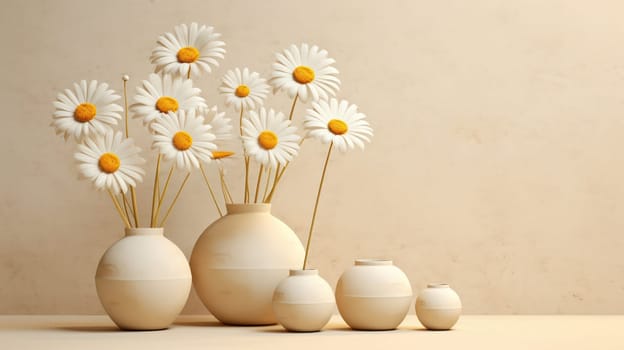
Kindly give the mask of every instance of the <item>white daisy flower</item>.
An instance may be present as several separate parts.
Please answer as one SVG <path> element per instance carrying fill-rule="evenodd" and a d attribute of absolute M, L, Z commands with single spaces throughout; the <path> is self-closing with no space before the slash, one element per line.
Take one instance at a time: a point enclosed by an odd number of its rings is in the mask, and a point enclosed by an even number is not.
<path fill-rule="evenodd" d="M 201 89 L 193 87 L 191 80 L 178 77 L 173 77 L 167 74 L 162 75 L 152 73 L 147 80 L 143 80 L 142 86 L 137 87 L 137 95 L 135 95 L 133 103 L 130 108 L 133 113 L 135 118 L 142 118 L 144 125 L 149 125 L 156 120 L 167 116 L 169 112 L 176 112 L 179 110 L 188 110 L 207 107 L 204 98 L 200 96 Z"/>
<path fill-rule="evenodd" d="M 313 109 L 307 109 L 307 114 L 304 118 L 304 126 L 308 135 L 318 139 L 325 144 L 332 142 L 340 151 L 344 152 L 349 149 L 353 149 L 356 145 L 363 149 L 365 141 L 370 143 L 370 139 L 373 135 L 373 131 L 369 123 L 365 120 L 366 116 L 362 113 L 358 113 L 356 104 L 350 104 L 345 100 L 338 101 L 334 97 L 329 101 L 323 100 L 312 103 Z"/>
<path fill-rule="evenodd" d="M 292 160 L 298 154 L 300 137 L 296 133 L 296 127 L 292 126 L 290 121 L 280 112 L 275 112 L 272 108 L 267 111 L 264 107 L 258 112 L 254 111 L 250 111 L 248 117 L 243 120 L 243 143 L 246 154 L 253 157 L 261 164 L 275 168 L 278 164 L 284 165 Z"/>
<path fill-rule="evenodd" d="M 214 28 L 203 25 L 199 26 L 196 22 L 189 25 L 183 24 L 176 26 L 173 33 L 168 32 L 158 38 L 158 45 L 152 52 L 151 58 L 151 63 L 156 65 L 156 72 L 164 71 L 166 73 L 180 75 L 186 77 L 189 75 L 189 70 L 192 76 L 198 76 L 204 72 L 211 73 L 211 66 L 218 66 L 218 59 L 223 59 L 225 53 L 224 42 L 216 40 L 222 35 L 214 32 Z"/>
<path fill-rule="evenodd" d="M 112 90 L 108 89 L 108 84 L 104 83 L 99 83 L 95 80 L 90 81 L 88 85 L 85 80 L 81 80 L 80 84 L 74 83 L 74 91 L 67 89 L 57 95 L 57 100 L 53 103 L 56 109 L 53 115 L 53 120 L 51 124 L 55 129 L 58 135 L 63 134 L 66 141 L 71 134 L 78 143 L 85 137 L 94 133 L 103 134 L 113 126 L 122 118 L 120 114 L 123 110 L 122 107 L 112 102 L 121 98 Z"/>
<path fill-rule="evenodd" d="M 265 79 L 261 78 L 257 72 L 250 72 L 248 68 L 244 68 L 242 72 L 238 67 L 234 70 L 229 70 L 222 79 L 222 84 L 219 90 L 221 94 L 226 96 L 226 106 L 234 105 L 235 111 L 246 110 L 252 110 L 258 107 L 262 106 L 264 100 L 269 92 L 270 88 Z"/>
<path fill-rule="evenodd" d="M 124 138 L 121 132 L 115 132 L 110 130 L 102 135 L 94 135 L 84 139 L 83 143 L 78 145 L 78 150 L 75 154 L 75 159 L 78 160 L 80 173 L 85 177 L 92 181 L 97 189 L 106 189 L 110 190 L 115 194 L 122 192 L 127 192 L 129 186 L 136 187 L 137 183 L 141 181 L 146 172 L 139 166 L 145 163 L 145 160 L 139 156 L 140 148 L 135 146 L 132 138 Z"/>
<path fill-rule="evenodd" d="M 273 71 L 269 83 L 273 86 L 275 91 L 280 90 L 285 90 L 291 98 L 297 96 L 302 102 L 306 102 L 311 98 L 313 102 L 322 99 L 327 99 L 335 94 L 339 89 L 340 81 L 337 77 L 338 70 L 331 65 L 336 61 L 328 57 L 328 52 L 325 50 L 321 50 L 316 46 L 309 47 L 305 42 L 299 47 L 292 45 L 281 53 L 276 54 L 277 62 L 273 64 Z"/>
<path fill-rule="evenodd" d="M 164 157 L 165 160 L 174 160 L 177 168 L 190 171 L 192 167 L 199 168 L 200 161 L 209 162 L 212 156 L 212 151 L 217 148 L 213 142 L 215 139 L 215 135 L 211 133 L 211 129 L 210 125 L 204 124 L 204 118 L 200 116 L 196 116 L 194 110 L 187 111 L 181 110 L 177 113 L 169 112 L 169 118 L 161 118 L 152 124 L 153 129 L 155 133 L 153 137 L 153 148 L 157 148 Z"/>
<path fill-rule="evenodd" d="M 231 118 L 227 118 L 225 112 L 220 112 L 217 106 L 214 106 L 210 108 L 199 108 L 196 115 L 204 117 L 208 121 L 207 124 L 211 126 L 211 131 L 215 136 L 215 142 L 225 141 L 230 139 L 232 135 L 232 131 L 233 127 Z"/>

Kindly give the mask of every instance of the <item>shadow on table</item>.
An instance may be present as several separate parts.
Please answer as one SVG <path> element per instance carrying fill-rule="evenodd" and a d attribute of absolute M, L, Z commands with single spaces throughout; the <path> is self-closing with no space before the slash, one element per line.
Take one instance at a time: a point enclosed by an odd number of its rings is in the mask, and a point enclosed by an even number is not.
<path fill-rule="evenodd" d="M 112 325 L 110 326 L 101 326 L 93 325 L 95 326 L 81 325 L 76 326 L 68 326 L 56 327 L 52 330 L 61 330 L 77 332 L 96 333 L 103 333 L 124 332 L 117 327 Z"/>
<path fill-rule="evenodd" d="M 196 327 L 228 327 L 228 326 L 220 322 L 215 320 L 205 321 L 201 320 L 203 321 L 175 321 L 173 325 Z"/>
<path fill-rule="evenodd" d="M 319 332 L 290 332 L 283 328 L 258 329 L 257 331 L 266 333 L 287 334 L 311 334 L 329 332 L 340 332 L 340 333 L 357 335 L 366 334 L 380 334 L 384 333 L 405 332 L 410 332 L 414 331 L 419 332 L 433 332 L 424 328 L 412 328 L 402 327 L 392 330 L 367 331 L 363 330 L 352 330 L 349 326 L 345 325 L 328 325 Z M 437 332 L 443 333 L 446 331 L 432 331 Z"/>

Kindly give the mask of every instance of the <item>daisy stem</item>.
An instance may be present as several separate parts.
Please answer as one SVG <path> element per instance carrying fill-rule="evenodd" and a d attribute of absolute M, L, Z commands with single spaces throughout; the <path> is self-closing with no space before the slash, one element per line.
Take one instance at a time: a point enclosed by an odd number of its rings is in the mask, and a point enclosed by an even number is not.
<path fill-rule="evenodd" d="M 181 185 L 173 200 L 172 204 L 169 207 L 162 221 L 160 222 L 159 227 L 163 227 L 170 213 L 177 201 L 177 200 L 190 176 L 191 172 L 188 172 Z"/>
<path fill-rule="evenodd" d="M 231 204 L 233 203 L 231 195 L 226 181 L 225 176 L 223 169 L 224 168 L 219 167 L 219 174 L 223 189 L 226 198 L 226 202 L 230 203 Z"/>
<path fill-rule="evenodd" d="M 129 136 L 128 116 L 128 108 L 127 89 L 127 82 L 124 78 L 123 81 L 123 85 L 124 105 L 125 125 L 125 135 L 127 139 Z"/>
<path fill-rule="evenodd" d="M 275 190 L 276 185 L 279 180 L 278 181 L 278 176 L 280 172 L 281 166 L 282 165 L 278 164 L 276 170 L 272 185 L 271 184 L 271 189 L 269 192 L 268 197 L 266 194 L 264 197 L 264 203 L 270 203 L 270 201 L 272 197 Z"/>
<path fill-rule="evenodd" d="M 281 179 L 285 172 L 290 162 L 287 162 L 280 172 L 280 165 L 277 167 L 273 184 L 268 196 L 264 199 L 265 204 L 266 203 L 270 203 L 276 189 L 277 185 Z M 299 141 L 299 146 L 301 146 L 306 138 L 302 138 L 300 142 Z"/>
<path fill-rule="evenodd" d="M 189 64 L 189 69 L 187 75 L 187 79 L 190 79 L 191 77 L 191 67 Z"/>
<path fill-rule="evenodd" d="M 289 116 L 289 120 L 293 121 L 292 120 L 294 115 L 295 106 L 297 102 L 298 98 L 298 93 L 294 98 L 292 103 L 290 112 Z"/>
<path fill-rule="evenodd" d="M 278 183 L 280 182 L 282 177 L 290 163 L 289 161 L 281 170 L 281 172 L 280 172 L 278 167 L 278 171 L 276 171 L 275 182 L 274 180 L 273 186 L 266 200 L 265 199 L 265 203 L 270 203 L 275 192 L 277 188 Z"/>
<path fill-rule="evenodd" d="M 127 218 L 124 214 L 117 200 L 110 189 L 109 188 L 108 192 L 116 208 L 124 223 L 126 228 L 130 228 L 131 226 Z"/>
<path fill-rule="evenodd" d="M 128 208 L 128 202 L 126 197 L 124 193 L 123 192 L 121 193 L 123 208 L 125 215 L 129 220 L 131 216 L 129 215 Z"/>
<path fill-rule="evenodd" d="M 124 108 L 125 122 L 125 135 L 127 139 L 129 137 L 128 114 L 128 109 L 127 86 L 127 81 L 124 77 L 123 82 Z M 136 193 L 135 189 L 132 185 L 130 188 L 132 200 L 132 211 L 135 223 L 135 227 L 139 227 Z"/>
<path fill-rule="evenodd" d="M 172 164 L 165 182 L 162 193 L 160 193 L 157 207 L 155 213 L 155 219 L 154 219 L 157 223 L 158 219 L 158 216 L 160 212 L 161 206 L 165 196 L 173 173 L 174 167 L 174 165 Z"/>
<path fill-rule="evenodd" d="M 205 182 L 208 188 L 213 202 L 221 218 L 223 215 L 213 190 L 208 178 L 206 174 L 202 164 L 200 162 L 200 169 Z"/>
<path fill-rule="evenodd" d="M 159 185 L 158 181 L 160 169 L 161 155 L 159 152 L 157 159 L 157 162 L 154 181 L 153 192 L 152 205 L 151 214 L 151 218 L 150 227 L 155 227 L 155 211 L 156 207 L 157 195 L 159 195 Z"/>
<path fill-rule="evenodd" d="M 129 220 L 132 225 L 132 223 L 131 218 L 134 217 L 134 213 L 132 211 L 132 209 L 128 200 L 128 199 L 124 193 L 122 191 L 121 195 L 123 200 L 123 205 L 126 216 Z M 130 213 L 132 213 L 133 215 L 132 217 L 129 215 L 128 208 L 130 208 Z M 135 220 L 134 227 L 137 227 L 136 221 Z"/>
<path fill-rule="evenodd" d="M 226 205 L 230 203 L 228 199 L 226 190 L 224 184 L 223 179 L 221 175 L 219 175 L 222 195 L 224 200 L 224 202 Z"/>
<path fill-rule="evenodd" d="M 134 217 L 135 224 L 137 228 L 138 228 L 140 224 L 139 223 L 137 207 L 137 201 L 135 188 L 132 185 L 130 188 L 132 200 L 132 206 L 133 210 L 132 210 Z"/>
<path fill-rule="evenodd" d="M 325 161 L 321 178 L 314 207 L 312 218 L 308 235 L 303 266 L 304 271 L 306 269 L 311 241 L 317 212 L 320 197 L 325 177 L 328 164 L 331 154 L 333 147 L 333 142 L 331 142 L 328 151 Z"/>
<path fill-rule="evenodd" d="M 271 178 L 272 172 L 272 168 L 269 168 L 267 178 L 266 180 L 264 192 L 262 198 L 263 198 L 263 202 L 266 198 L 267 194 Z"/>
<path fill-rule="evenodd" d="M 245 176 L 244 197 L 244 203 L 248 203 L 249 199 L 249 181 L 248 183 L 249 175 L 249 162 L 250 160 L 248 156 L 244 156 L 245 170 Z M 239 123 L 240 135 L 242 139 L 243 133 L 243 120 L 244 108 L 241 106 L 240 114 L 239 119 Z"/>
<path fill-rule="evenodd" d="M 264 164 L 261 164 L 258 171 L 258 176 L 256 186 L 254 199 L 254 203 L 257 203 L 258 196 L 259 190 L 260 185 L 262 177 L 262 174 L 264 170 Z"/>
<path fill-rule="evenodd" d="M 246 156 L 245 157 L 245 199 L 244 203 L 248 203 L 249 201 L 250 194 L 249 179 L 250 157 Z"/>

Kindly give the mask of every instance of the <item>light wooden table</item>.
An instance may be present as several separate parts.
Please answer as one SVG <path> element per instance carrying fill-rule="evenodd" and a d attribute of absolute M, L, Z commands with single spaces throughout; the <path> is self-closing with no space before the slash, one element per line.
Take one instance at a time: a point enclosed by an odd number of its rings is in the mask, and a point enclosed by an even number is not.
<path fill-rule="evenodd" d="M 215 349 L 286 349 L 291 350 L 314 349 L 320 350 L 343 349 L 437 349 L 498 349 L 571 349 L 624 350 L 624 316 L 483 316 L 463 315 L 453 331 L 437 332 L 424 330 L 414 315 L 409 315 L 396 331 L 371 332 L 351 331 L 337 315 L 321 333 L 287 333 L 279 326 L 255 327 L 235 327 L 222 325 L 210 316 L 181 316 L 169 330 L 135 332 L 119 331 L 106 316 L 24 316 L 0 315 L 0 350 L 56 349 L 76 349 L 85 350 L 108 349 L 160 349 L 175 350 L 198 349 L 206 350 Z"/>

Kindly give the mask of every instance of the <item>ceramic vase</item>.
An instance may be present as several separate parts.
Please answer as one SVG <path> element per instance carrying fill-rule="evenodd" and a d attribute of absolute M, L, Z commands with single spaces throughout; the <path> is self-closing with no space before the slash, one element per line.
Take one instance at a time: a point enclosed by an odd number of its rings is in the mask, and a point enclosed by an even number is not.
<path fill-rule="evenodd" d="M 296 332 L 309 332 L 320 331 L 329 321 L 335 310 L 335 302 L 333 290 L 326 280 L 321 277 L 316 269 L 300 270 L 290 270 L 289 276 L 280 282 L 276 288 L 273 295 L 273 310 L 277 320 L 286 330 Z"/>
<path fill-rule="evenodd" d="M 412 291 L 410 283 L 406 275 L 398 267 L 394 266 L 391 260 L 363 259 L 357 259 L 354 266 L 344 272 L 338 282 L 336 289 L 336 300 L 339 311 L 344 320 L 354 330 L 393 330 L 404 320 L 412 301 Z"/>
<path fill-rule="evenodd" d="M 457 293 L 446 284 L 429 284 L 426 289 L 422 290 L 419 294 L 417 298 L 415 307 L 417 316 L 419 320 L 427 329 L 434 330 L 448 330 L 452 328 L 460 317 L 462 306 L 461 301 Z"/>
<path fill-rule="evenodd" d="M 163 235 L 163 228 L 126 228 L 124 237 L 112 245 L 103 255 L 98 265 L 95 278 L 97 292 L 104 309 L 117 326 L 125 330 L 155 330 L 168 328 L 185 306 L 191 287 L 191 272 L 185 256 L 181 250 Z"/>
<path fill-rule="evenodd" d="M 304 250 L 299 238 L 288 226 L 270 213 L 271 205 L 264 204 L 235 204 L 227 205 L 227 214 L 210 225 L 198 239 L 194 247 L 190 261 L 195 289 L 202 302 L 217 319 L 226 324 L 239 325 L 262 325 L 275 324 L 276 320 L 272 307 L 273 292 L 278 283 L 289 275 L 289 270 L 299 268 L 303 264 Z"/>

